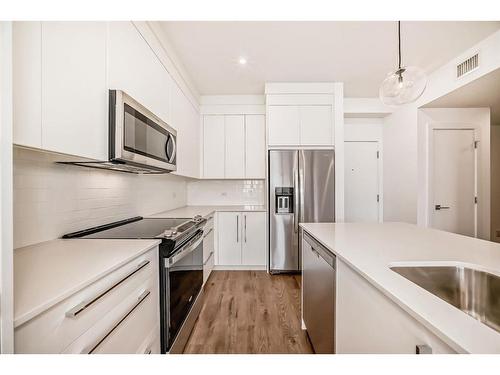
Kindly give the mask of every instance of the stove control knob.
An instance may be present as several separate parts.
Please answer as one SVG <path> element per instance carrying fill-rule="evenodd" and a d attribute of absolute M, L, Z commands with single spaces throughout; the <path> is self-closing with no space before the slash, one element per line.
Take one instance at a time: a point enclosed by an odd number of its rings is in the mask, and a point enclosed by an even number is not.
<path fill-rule="evenodd" d="M 203 220 L 202 216 L 200 215 L 195 215 L 193 219 L 194 222 L 199 222 Z"/>

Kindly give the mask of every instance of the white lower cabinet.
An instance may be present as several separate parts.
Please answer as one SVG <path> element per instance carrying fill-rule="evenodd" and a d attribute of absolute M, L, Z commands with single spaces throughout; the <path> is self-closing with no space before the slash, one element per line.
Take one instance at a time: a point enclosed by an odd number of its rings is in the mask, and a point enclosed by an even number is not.
<path fill-rule="evenodd" d="M 266 262 L 265 252 L 266 248 L 265 240 L 266 238 L 266 217 L 265 212 L 219 212 L 217 220 L 217 233 L 218 237 L 217 258 L 217 265 L 224 266 L 265 266 Z"/>
<path fill-rule="evenodd" d="M 417 345 L 424 345 L 431 349 L 434 354 L 449 354 L 456 353 L 453 349 L 411 316 L 350 267 L 341 261 L 337 261 L 336 331 L 336 352 L 342 354 L 350 353 L 367 354 L 415 354 Z"/>
<path fill-rule="evenodd" d="M 15 353 L 31 353 L 35 354 L 50 353 L 143 353 L 147 350 L 153 352 L 160 352 L 159 341 L 155 335 L 159 336 L 159 317 L 158 246 L 142 255 L 33 318 L 15 329 Z"/>

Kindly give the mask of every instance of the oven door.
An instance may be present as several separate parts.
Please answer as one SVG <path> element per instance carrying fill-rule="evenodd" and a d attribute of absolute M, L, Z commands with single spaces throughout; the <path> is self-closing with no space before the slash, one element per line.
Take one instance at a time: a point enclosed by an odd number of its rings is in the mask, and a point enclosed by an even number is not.
<path fill-rule="evenodd" d="M 145 165 L 160 168 L 166 171 L 176 171 L 176 131 L 121 90 L 110 90 L 110 109 L 109 113 L 110 117 L 110 160 L 138 165 Z"/>
<path fill-rule="evenodd" d="M 165 266 L 166 270 L 165 275 L 167 310 L 166 336 L 166 352 L 170 349 L 178 334 L 180 329 L 186 318 L 202 287 L 203 281 L 203 231 L 198 231 L 196 235 L 185 245 L 171 256 L 165 260 Z"/>

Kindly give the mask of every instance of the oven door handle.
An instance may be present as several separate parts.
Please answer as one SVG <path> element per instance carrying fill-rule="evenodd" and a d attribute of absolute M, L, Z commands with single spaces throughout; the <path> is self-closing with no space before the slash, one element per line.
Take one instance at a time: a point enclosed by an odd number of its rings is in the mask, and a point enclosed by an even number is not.
<path fill-rule="evenodd" d="M 183 248 L 180 252 L 176 254 L 172 257 L 168 258 L 165 259 L 165 268 L 169 268 L 177 262 L 186 256 L 193 251 L 202 243 L 203 239 L 203 232 L 201 232 L 195 236 L 191 241 L 190 239 L 190 244 L 189 244 Z"/>

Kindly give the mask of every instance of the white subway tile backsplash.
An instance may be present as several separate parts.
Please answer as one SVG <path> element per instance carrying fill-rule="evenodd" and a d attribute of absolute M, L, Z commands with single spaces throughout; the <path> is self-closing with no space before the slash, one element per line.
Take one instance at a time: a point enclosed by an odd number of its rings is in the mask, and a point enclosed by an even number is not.
<path fill-rule="evenodd" d="M 18 148 L 14 148 L 14 247 L 20 247 L 57 238 L 66 233 L 134 216 L 146 215 L 183 206 L 187 203 L 187 182 L 184 178 L 172 175 L 144 176 L 58 164 L 53 163 L 58 158 L 52 154 Z"/>
<path fill-rule="evenodd" d="M 188 205 L 265 205 L 265 180 L 200 180 L 198 181 L 189 181 L 187 187 L 187 199 Z"/>

